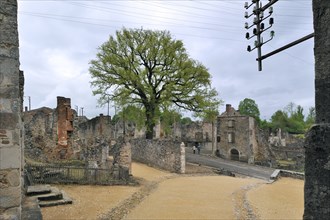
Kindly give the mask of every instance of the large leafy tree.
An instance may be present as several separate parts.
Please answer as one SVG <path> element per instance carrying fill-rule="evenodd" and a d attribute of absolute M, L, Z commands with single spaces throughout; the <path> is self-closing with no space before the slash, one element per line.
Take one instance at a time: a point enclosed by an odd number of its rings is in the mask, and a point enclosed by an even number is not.
<path fill-rule="evenodd" d="M 238 108 L 240 113 L 243 115 L 247 115 L 255 118 L 258 123 L 260 123 L 260 112 L 258 106 L 255 101 L 255 100 L 248 98 L 243 99 L 245 100 L 240 101 Z"/>
<path fill-rule="evenodd" d="M 124 28 L 116 32 L 116 36 L 110 36 L 109 40 L 99 47 L 96 59 L 91 61 L 90 72 L 92 79 L 91 83 L 94 95 L 100 95 L 99 102 L 101 105 L 107 103 L 108 99 L 120 105 L 124 105 L 128 103 L 144 108 L 147 129 L 146 136 L 147 139 L 152 139 L 153 135 L 153 128 L 161 108 L 166 109 L 174 105 L 180 108 L 196 112 L 201 112 L 209 108 L 213 108 L 220 103 L 216 100 L 217 93 L 215 89 L 211 88 L 211 76 L 207 69 L 199 62 L 189 57 L 183 45 L 182 41 L 173 39 L 168 31 L 155 31 L 140 29 L 128 29 Z"/>

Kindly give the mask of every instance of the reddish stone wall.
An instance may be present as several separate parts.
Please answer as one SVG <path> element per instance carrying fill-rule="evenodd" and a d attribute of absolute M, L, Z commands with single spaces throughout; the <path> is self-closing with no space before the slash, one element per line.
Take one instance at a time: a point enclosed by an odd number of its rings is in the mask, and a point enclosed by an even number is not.
<path fill-rule="evenodd" d="M 72 146 L 71 137 L 73 133 L 73 119 L 74 119 L 73 115 L 73 111 L 71 108 L 71 102 L 70 98 L 61 97 L 57 97 L 57 134 L 58 137 L 57 146 L 55 153 L 57 158 L 63 159 L 70 158 L 73 152 L 72 150 Z"/>

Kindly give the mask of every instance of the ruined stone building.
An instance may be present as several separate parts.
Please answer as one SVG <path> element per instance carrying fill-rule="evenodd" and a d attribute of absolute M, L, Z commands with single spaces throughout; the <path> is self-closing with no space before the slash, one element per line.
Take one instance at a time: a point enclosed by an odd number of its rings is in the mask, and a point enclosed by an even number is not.
<path fill-rule="evenodd" d="M 99 163 L 105 160 L 106 151 L 108 151 L 111 140 L 113 137 L 113 130 L 111 124 L 111 117 L 107 116 L 101 115 L 90 120 L 83 116 L 78 116 L 75 110 L 71 109 L 71 102 L 70 98 L 60 97 L 57 97 L 57 107 L 53 109 L 45 107 L 24 112 L 25 140 L 26 149 L 25 154 L 28 159 L 37 160 L 46 162 L 61 159 L 74 159 L 93 160 Z"/>
<path fill-rule="evenodd" d="M 297 170 L 301 171 L 304 167 L 305 162 L 305 158 L 304 139 L 300 137 L 296 137 L 295 135 L 284 132 L 279 129 L 275 133 L 271 133 L 268 139 L 269 141 L 270 149 L 274 157 L 278 162 L 277 167 L 282 169 Z M 279 161 L 285 161 L 282 163 Z"/>
<path fill-rule="evenodd" d="M 76 114 L 71 108 L 70 99 L 62 97 L 57 97 L 57 108 L 55 109 L 44 107 L 38 109 L 34 109 L 30 111 L 24 112 L 25 139 L 26 151 L 26 156 L 29 158 L 34 159 L 38 158 L 38 160 L 47 161 L 57 159 L 67 159 L 72 157 L 74 151 L 73 142 L 74 132 L 73 125 L 74 127 L 73 121 Z"/>
<path fill-rule="evenodd" d="M 24 80 L 23 73 L 19 69 L 19 44 L 17 26 L 17 0 L 1 0 L 0 3 L 0 219 L 21 219 L 23 195 L 23 167 L 24 169 L 23 152 L 24 147 L 23 138 L 22 110 L 23 102 L 23 94 Z"/>
<path fill-rule="evenodd" d="M 262 133 L 258 128 L 256 121 L 253 117 L 242 115 L 237 111 L 228 103 L 226 106 L 226 111 L 220 115 L 217 119 L 217 153 L 222 157 L 228 159 L 246 162 L 253 164 L 257 162 L 262 164 L 267 162 L 270 158 L 270 154 L 267 140 Z"/>
<path fill-rule="evenodd" d="M 180 140 L 185 143 L 187 147 L 192 147 L 197 142 L 201 144 L 201 147 L 207 150 L 212 150 L 212 136 L 214 141 L 215 139 L 216 131 L 216 127 L 214 126 L 212 130 L 212 123 L 206 122 L 193 122 L 185 125 L 178 123 L 176 123 L 173 127 L 173 137 L 176 139 Z"/>

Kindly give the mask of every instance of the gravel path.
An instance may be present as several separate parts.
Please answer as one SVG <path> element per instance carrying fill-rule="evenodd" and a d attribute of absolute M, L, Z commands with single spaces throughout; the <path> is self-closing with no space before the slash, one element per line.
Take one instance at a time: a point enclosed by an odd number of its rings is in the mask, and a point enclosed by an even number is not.
<path fill-rule="evenodd" d="M 275 212 L 283 212 L 286 207 L 290 207 L 291 211 L 288 215 L 283 214 L 279 217 L 285 216 L 289 220 L 293 211 L 297 213 L 302 213 L 303 207 L 297 206 L 296 203 L 300 204 L 303 199 L 303 190 L 291 190 L 303 186 L 303 180 L 283 179 L 285 184 L 267 184 L 265 181 L 259 179 L 222 176 L 216 175 L 211 169 L 190 164 L 187 164 L 187 170 L 188 174 L 182 175 L 170 173 L 149 167 L 145 165 L 134 163 L 132 169 L 134 177 L 139 181 L 140 186 L 80 186 L 74 185 L 58 186 L 63 189 L 75 200 L 72 205 L 42 208 L 43 220 L 80 219 L 111 219 L 115 220 L 124 219 L 242 219 L 265 219 L 272 215 L 272 219 L 280 219 Z M 273 200 L 274 194 L 282 200 Z M 288 188 L 290 190 L 283 190 L 282 187 Z M 283 182 L 283 180 L 276 181 L 280 183 Z M 276 210 L 272 210 L 275 206 Z"/>

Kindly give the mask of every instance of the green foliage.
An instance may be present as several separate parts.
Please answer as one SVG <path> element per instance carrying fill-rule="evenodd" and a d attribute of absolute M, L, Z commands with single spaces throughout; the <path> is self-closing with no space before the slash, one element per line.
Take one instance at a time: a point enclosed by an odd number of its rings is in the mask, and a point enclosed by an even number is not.
<path fill-rule="evenodd" d="M 171 132 L 171 128 L 175 122 L 180 122 L 182 115 L 176 111 L 174 110 L 167 110 L 167 109 L 162 112 L 160 119 L 162 127 L 165 133 L 165 134 L 169 134 Z"/>
<path fill-rule="evenodd" d="M 210 87 L 211 83 L 211 77 L 207 69 L 199 62 L 190 58 L 183 45 L 182 41 L 173 39 L 168 31 L 155 31 L 139 29 L 128 29 L 124 28 L 120 31 L 117 31 L 115 36 L 110 36 L 109 40 L 99 47 L 96 59 L 91 61 L 89 71 L 92 78 L 91 84 L 93 88 L 93 95 L 99 95 L 99 104 L 104 105 L 110 100 L 121 106 L 127 104 L 134 105 L 138 107 L 142 106 L 145 114 L 145 123 L 147 127 L 147 132 L 146 137 L 151 140 L 154 127 L 160 108 L 166 109 L 176 106 L 180 108 L 195 112 L 201 112 L 219 105 L 217 98 L 217 93 L 215 89 Z"/>
<path fill-rule="evenodd" d="M 258 106 L 254 100 L 253 99 L 245 98 L 244 100 L 240 101 L 238 109 L 239 109 L 240 114 L 250 116 L 256 119 L 256 121 L 257 121 L 259 125 L 261 121 L 260 118 L 260 112 Z"/>
<path fill-rule="evenodd" d="M 182 118 L 180 122 L 181 122 L 182 125 L 187 125 L 192 123 L 193 122 L 191 118 L 187 117 L 183 117 L 185 118 Z"/>
<path fill-rule="evenodd" d="M 290 133 L 297 134 L 304 134 L 314 122 L 315 118 L 315 108 L 310 108 L 310 111 L 305 122 L 305 117 L 303 113 L 303 109 L 299 104 L 298 106 L 292 102 L 286 106 L 284 111 L 280 110 L 277 111 L 272 115 L 270 125 L 269 127 L 273 130 L 275 130 L 279 128 Z"/>
<path fill-rule="evenodd" d="M 289 121 L 287 113 L 282 111 L 283 110 L 277 110 L 271 117 L 271 126 L 272 130 L 276 130 L 276 129 L 280 128 L 285 131 L 289 131 L 287 130 L 289 123 Z"/>
<path fill-rule="evenodd" d="M 137 127 L 139 129 L 141 129 L 144 125 L 145 117 L 145 113 L 142 108 L 138 108 L 137 106 L 132 105 L 128 105 L 124 107 L 113 117 L 112 122 L 114 124 L 118 122 L 120 120 L 129 122 L 133 122 Z"/>
<path fill-rule="evenodd" d="M 310 128 L 315 122 L 316 115 L 315 108 L 316 107 L 310 107 L 309 110 L 309 112 L 306 118 L 306 128 Z"/>

